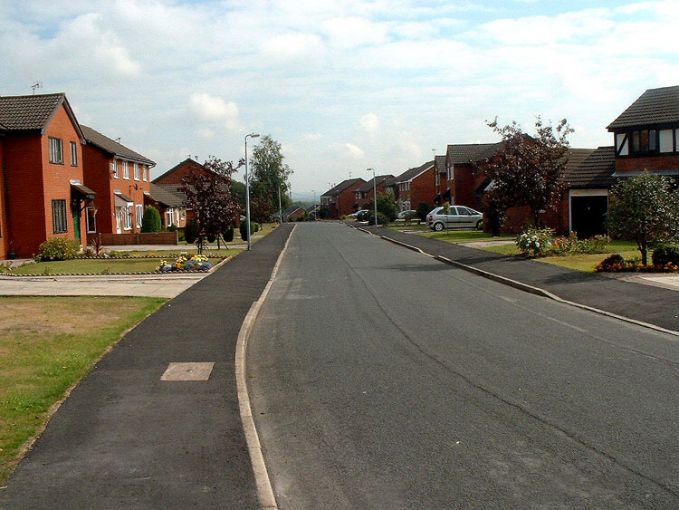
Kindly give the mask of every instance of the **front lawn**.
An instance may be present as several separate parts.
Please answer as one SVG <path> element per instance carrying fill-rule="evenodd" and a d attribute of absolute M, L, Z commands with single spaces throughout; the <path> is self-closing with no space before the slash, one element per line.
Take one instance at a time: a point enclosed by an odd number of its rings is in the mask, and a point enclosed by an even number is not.
<path fill-rule="evenodd" d="M 23 453 L 24 445 L 41 431 L 49 416 L 49 409 L 64 397 L 66 391 L 89 372 L 94 364 L 108 348 L 119 340 L 124 332 L 142 320 L 161 306 L 166 299 L 131 297 L 0 297 L 0 485 L 4 484 Z"/>
<path fill-rule="evenodd" d="M 450 231 L 436 232 L 429 231 L 425 233 L 417 234 L 426 237 L 453 243 L 460 243 L 480 241 L 499 241 L 514 240 L 516 236 L 508 235 L 502 235 L 493 237 L 490 233 L 478 230 L 448 230 Z"/>
<path fill-rule="evenodd" d="M 616 253 L 620 254 L 626 259 L 640 257 L 640 253 L 637 248 L 635 242 L 629 241 L 621 241 L 617 240 L 611 242 L 608 246 L 606 253 L 598 254 L 577 254 L 562 256 L 551 256 L 532 259 L 539 262 L 546 263 L 586 272 L 593 272 L 596 265 L 611 254 Z M 508 245 L 491 246 L 483 247 L 480 249 L 509 256 L 517 256 L 521 253 L 515 244 L 506 244 Z"/>
<path fill-rule="evenodd" d="M 158 268 L 161 260 L 173 261 L 175 257 L 167 254 L 157 258 L 89 259 L 75 259 L 63 261 L 51 261 L 26 264 L 13 269 L 10 273 L 18 275 L 63 275 L 74 274 L 101 275 L 121 273 L 141 273 L 154 274 Z M 214 265 L 220 262 L 222 258 L 213 257 L 208 260 Z M 227 250 L 233 252 L 237 250 Z"/>

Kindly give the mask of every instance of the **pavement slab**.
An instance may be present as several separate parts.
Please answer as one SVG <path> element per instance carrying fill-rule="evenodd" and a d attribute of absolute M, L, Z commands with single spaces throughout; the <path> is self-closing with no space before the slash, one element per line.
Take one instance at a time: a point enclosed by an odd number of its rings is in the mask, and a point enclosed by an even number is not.
<path fill-rule="evenodd" d="M 68 509 L 89 508 L 104 509 L 195 508 L 244 509 L 257 508 L 256 488 L 239 414 L 234 369 L 235 344 L 242 322 L 252 303 L 258 298 L 270 277 L 271 271 L 292 227 L 285 224 L 254 245 L 252 251 L 243 253 L 169 302 L 127 334 L 75 389 L 52 418 L 46 429 L 0 493 L 0 509 Z M 211 367 L 207 381 L 161 380 L 171 363 L 209 363 Z"/>

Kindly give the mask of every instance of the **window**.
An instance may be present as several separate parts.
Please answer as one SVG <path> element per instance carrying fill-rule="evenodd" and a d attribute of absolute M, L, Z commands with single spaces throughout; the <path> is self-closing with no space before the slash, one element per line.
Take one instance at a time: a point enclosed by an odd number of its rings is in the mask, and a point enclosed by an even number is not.
<path fill-rule="evenodd" d="M 122 163 L 123 167 L 123 178 L 125 179 L 129 179 L 129 166 L 127 161 L 123 161 Z"/>
<path fill-rule="evenodd" d="M 664 153 L 673 152 L 674 148 L 673 134 L 673 130 L 669 129 L 659 130 L 659 152 Z"/>
<path fill-rule="evenodd" d="M 628 135 L 625 133 L 618 133 L 615 135 L 616 141 L 616 147 L 618 155 L 624 156 L 628 155 L 629 151 L 628 146 Z"/>
<path fill-rule="evenodd" d="M 457 207 L 457 214 L 460 215 L 466 216 L 471 214 L 469 210 L 467 208 L 463 207 Z"/>
<path fill-rule="evenodd" d="M 132 206 L 126 206 L 123 211 L 124 217 L 124 229 L 127 230 L 131 230 L 132 228 Z"/>
<path fill-rule="evenodd" d="M 645 129 L 631 132 L 632 137 L 631 152 L 633 154 L 653 153 L 658 151 L 658 132 L 654 129 Z"/>
<path fill-rule="evenodd" d="M 135 206 L 136 210 L 136 226 L 140 229 L 142 225 L 143 213 L 143 206 L 141 205 L 137 205 Z"/>
<path fill-rule="evenodd" d="M 142 165 L 142 179 L 143 181 L 147 181 L 148 180 L 147 175 L 147 167 L 146 165 Z"/>
<path fill-rule="evenodd" d="M 140 180 L 140 172 L 139 165 L 138 163 L 134 163 L 134 180 Z"/>
<path fill-rule="evenodd" d="M 56 235 L 58 233 L 63 233 L 67 232 L 67 223 L 66 204 L 66 200 L 59 199 L 57 200 L 52 200 L 52 209 L 53 231 Z"/>
<path fill-rule="evenodd" d="M 78 163 L 77 150 L 77 144 L 74 142 L 70 142 L 70 148 L 71 166 L 76 167 L 77 167 Z"/>
<path fill-rule="evenodd" d="M 49 137 L 49 162 L 56 164 L 63 164 L 63 141 L 57 138 Z"/>
<path fill-rule="evenodd" d="M 93 207 L 88 207 L 86 210 L 86 225 L 87 233 L 96 233 L 96 209 Z"/>
<path fill-rule="evenodd" d="M 166 223 L 166 227 L 168 227 L 173 226 L 174 222 L 174 212 L 173 208 L 169 208 L 166 213 L 166 219 L 167 217 Z"/>
<path fill-rule="evenodd" d="M 119 176 L 118 160 L 113 160 L 113 161 L 111 164 L 111 169 L 113 177 L 117 179 Z"/>

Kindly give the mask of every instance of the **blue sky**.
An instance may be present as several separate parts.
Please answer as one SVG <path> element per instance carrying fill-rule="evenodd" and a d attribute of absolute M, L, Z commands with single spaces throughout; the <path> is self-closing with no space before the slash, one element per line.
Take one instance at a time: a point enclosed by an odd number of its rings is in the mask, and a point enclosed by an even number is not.
<path fill-rule="evenodd" d="M 379 173 L 398 174 L 444 152 L 447 144 L 495 141 L 485 120 L 517 121 L 529 130 L 536 115 L 555 122 L 566 116 L 575 130 L 570 142 L 579 148 L 611 144 L 605 126 L 646 89 L 679 84 L 679 48 L 675 41 L 679 2 L 672 0 L 646 2 L 515 0 L 493 2 L 381 0 L 370 1 L 344 0 L 190 1 L 148 0 L 87 1 L 0 0 L 1 95 L 28 94 L 32 83 L 42 81 L 42 92 L 65 91 L 80 121 L 157 161 L 156 176 L 191 154 L 202 160 L 212 154 L 232 161 L 243 156 L 243 135 L 252 131 L 269 134 L 282 143 L 287 161 L 293 169 L 293 192 L 321 192 L 350 175 L 369 177 L 365 169 L 374 166 Z"/>

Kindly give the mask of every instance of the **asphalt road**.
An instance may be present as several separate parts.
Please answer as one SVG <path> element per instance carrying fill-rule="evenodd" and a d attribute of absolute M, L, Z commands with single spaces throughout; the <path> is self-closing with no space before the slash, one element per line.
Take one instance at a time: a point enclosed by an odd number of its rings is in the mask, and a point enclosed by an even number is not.
<path fill-rule="evenodd" d="M 254 414 L 279 506 L 284 509 L 517 508 L 679 508 L 679 339 L 527 294 L 470 274 L 339 224 L 303 224 L 294 232 L 286 256 L 248 344 L 248 376 Z"/>

